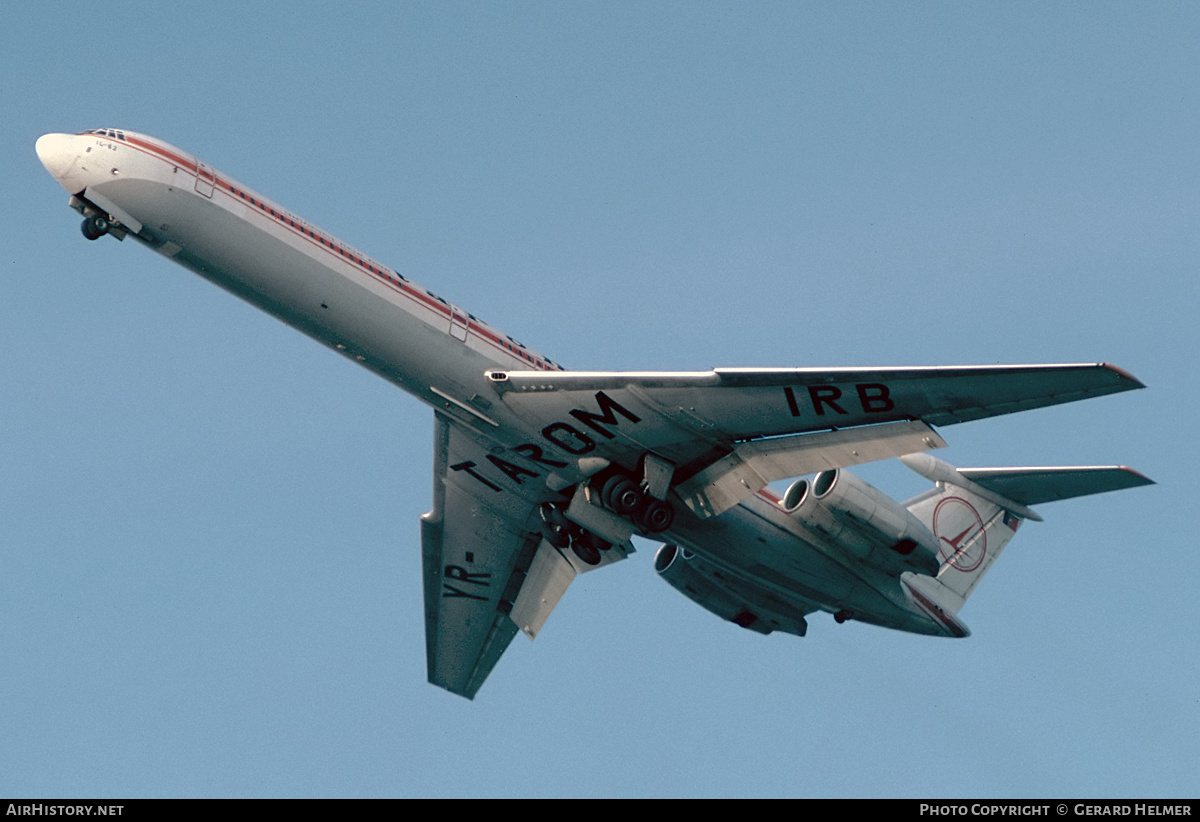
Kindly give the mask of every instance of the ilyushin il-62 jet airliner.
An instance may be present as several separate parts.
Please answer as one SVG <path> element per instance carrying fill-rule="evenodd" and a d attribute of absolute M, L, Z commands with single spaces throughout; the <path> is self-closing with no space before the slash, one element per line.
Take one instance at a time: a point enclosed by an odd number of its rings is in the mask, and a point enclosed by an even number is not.
<path fill-rule="evenodd" d="M 35 143 L 39 159 L 67 192 L 87 238 L 132 238 L 260 308 L 418 397 L 434 408 L 434 500 L 421 525 L 428 678 L 453 693 L 473 698 L 518 630 L 534 638 L 575 576 L 607 566 L 632 554 L 634 533 L 662 543 L 653 565 L 666 582 L 713 614 L 754 632 L 805 635 L 809 616 L 818 612 L 920 634 L 965 638 L 969 632 L 957 613 L 1024 519 L 1041 519 L 1031 505 L 1151 483 L 1126 467 L 956 468 L 926 453 L 945 444 L 935 427 L 1141 388 L 1131 375 L 1109 364 L 863 368 L 722 368 L 701 372 L 570 371 L 187 153 L 154 137 L 115 128 L 77 134 L 46 134 Z M 898 503 L 847 471 L 847 466 L 896 457 L 935 485 L 906 503 Z M 811 474 L 777 496 L 768 483 Z"/>

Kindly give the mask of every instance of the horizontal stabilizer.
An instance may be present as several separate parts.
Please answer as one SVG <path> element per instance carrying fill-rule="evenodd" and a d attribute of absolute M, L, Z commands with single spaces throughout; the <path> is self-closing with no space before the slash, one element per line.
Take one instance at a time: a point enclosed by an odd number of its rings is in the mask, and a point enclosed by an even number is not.
<path fill-rule="evenodd" d="M 938 541 L 941 566 L 934 580 L 907 580 L 915 603 L 933 618 L 940 618 L 938 608 L 956 614 L 1017 530 L 1022 519 L 1041 519 L 1027 506 L 1154 483 L 1131 468 L 1121 466 L 957 468 L 927 454 L 917 453 L 899 458 L 909 468 L 936 482 L 938 486 L 908 502 L 909 511 L 932 530 Z"/>
<path fill-rule="evenodd" d="M 981 486 L 1025 505 L 1030 505 L 1154 484 L 1151 480 L 1133 469 L 1123 466 L 1090 466 L 1086 467 L 1019 467 L 997 468 L 959 468 L 958 472 Z"/>

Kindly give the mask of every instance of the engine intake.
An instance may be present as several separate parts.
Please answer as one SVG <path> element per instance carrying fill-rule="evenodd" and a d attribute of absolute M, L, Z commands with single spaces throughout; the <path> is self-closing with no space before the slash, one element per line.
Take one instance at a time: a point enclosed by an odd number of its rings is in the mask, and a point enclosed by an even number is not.
<path fill-rule="evenodd" d="M 812 481 L 801 479 L 790 486 L 783 499 L 784 509 L 806 527 L 821 533 L 859 559 L 888 569 L 911 570 L 935 576 L 940 564 L 938 557 L 939 545 L 935 535 L 907 509 L 865 481 L 842 469 L 820 472 Z"/>

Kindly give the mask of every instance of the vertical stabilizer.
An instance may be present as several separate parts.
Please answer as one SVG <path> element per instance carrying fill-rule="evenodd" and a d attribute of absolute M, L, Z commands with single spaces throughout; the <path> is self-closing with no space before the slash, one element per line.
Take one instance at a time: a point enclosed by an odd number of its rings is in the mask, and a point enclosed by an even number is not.
<path fill-rule="evenodd" d="M 940 565 L 933 594 L 941 605 L 954 614 L 958 611 L 1017 531 L 1022 518 L 1000 506 L 962 487 L 939 481 L 937 487 L 908 504 L 910 512 L 928 526 L 938 540 Z"/>
<path fill-rule="evenodd" d="M 912 470 L 936 482 L 936 487 L 905 504 L 911 513 L 930 528 L 938 541 L 940 566 L 935 580 L 917 579 L 920 589 L 951 613 L 957 613 L 1025 519 L 1042 520 L 1030 505 L 1152 484 L 1152 480 L 1125 466 L 986 468 L 957 468 L 927 454 L 914 454 L 899 458 Z"/>

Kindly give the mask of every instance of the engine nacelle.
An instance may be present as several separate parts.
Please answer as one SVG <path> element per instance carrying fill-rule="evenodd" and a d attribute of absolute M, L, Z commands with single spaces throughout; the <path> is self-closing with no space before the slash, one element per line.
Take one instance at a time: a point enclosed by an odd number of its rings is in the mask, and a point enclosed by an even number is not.
<path fill-rule="evenodd" d="M 768 634 L 776 629 L 801 636 L 806 634 L 807 624 L 802 613 L 794 613 L 783 603 L 777 601 L 764 592 L 724 577 L 719 571 L 679 546 L 667 543 L 655 555 L 655 571 L 669 584 L 694 602 L 721 618 L 758 633 Z"/>
<path fill-rule="evenodd" d="M 939 542 L 930 529 L 903 506 L 866 482 L 845 470 L 835 469 L 819 473 L 812 481 L 801 479 L 791 485 L 782 500 L 785 510 L 808 528 L 818 531 L 858 559 L 890 569 L 911 570 L 935 576 L 939 568 Z"/>

